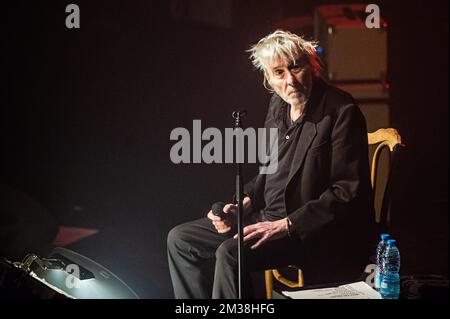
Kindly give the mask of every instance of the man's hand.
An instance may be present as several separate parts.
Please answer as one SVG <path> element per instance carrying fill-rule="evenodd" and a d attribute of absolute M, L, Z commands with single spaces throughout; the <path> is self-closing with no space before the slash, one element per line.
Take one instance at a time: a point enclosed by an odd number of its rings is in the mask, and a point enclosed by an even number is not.
<path fill-rule="evenodd" d="M 261 222 L 244 227 L 243 231 L 244 241 L 248 241 L 248 240 L 256 238 L 260 238 L 255 244 L 251 246 L 251 249 L 255 249 L 260 246 L 267 241 L 275 238 L 279 236 L 288 232 L 287 223 L 287 218 L 279 220 L 270 222 L 270 221 Z M 233 237 L 237 239 L 237 234 Z"/>
<path fill-rule="evenodd" d="M 231 229 L 231 225 L 233 224 L 233 220 L 237 211 L 237 206 L 232 204 L 226 204 L 223 209 L 223 210 L 225 214 L 226 212 L 227 216 L 223 221 L 220 217 L 213 214 L 212 209 L 208 212 L 207 216 L 212 222 L 219 234 L 220 233 L 226 233 L 230 231 Z"/>
<path fill-rule="evenodd" d="M 220 233 L 226 233 L 230 231 L 232 226 L 236 221 L 237 209 L 237 205 L 231 204 L 226 204 L 222 210 L 227 214 L 227 218 L 223 220 L 218 216 L 214 215 L 211 209 L 208 213 L 207 216 L 212 222 L 219 234 Z M 250 197 L 245 197 L 243 201 L 243 206 L 244 210 L 250 209 L 251 203 Z"/>

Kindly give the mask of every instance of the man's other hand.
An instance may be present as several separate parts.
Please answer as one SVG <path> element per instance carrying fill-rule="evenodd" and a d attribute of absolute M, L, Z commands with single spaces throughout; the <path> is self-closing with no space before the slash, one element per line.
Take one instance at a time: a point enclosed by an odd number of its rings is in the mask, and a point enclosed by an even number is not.
<path fill-rule="evenodd" d="M 261 222 L 244 227 L 243 231 L 244 241 L 246 241 L 259 238 L 259 240 L 255 244 L 251 246 L 251 249 L 256 249 L 270 239 L 274 239 L 288 232 L 287 223 L 287 219 L 285 218 L 280 220 L 274 221 L 267 221 Z M 237 239 L 237 234 L 233 237 Z"/>

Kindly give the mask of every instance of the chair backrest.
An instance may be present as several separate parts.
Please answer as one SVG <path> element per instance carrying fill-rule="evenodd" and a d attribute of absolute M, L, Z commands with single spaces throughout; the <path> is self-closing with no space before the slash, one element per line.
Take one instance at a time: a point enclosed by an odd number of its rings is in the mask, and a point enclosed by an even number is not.
<path fill-rule="evenodd" d="M 368 134 L 369 151 L 371 160 L 371 181 L 374 195 L 375 217 L 376 222 L 381 231 L 385 231 L 390 226 L 391 218 L 391 199 L 392 201 L 391 191 L 395 169 L 397 167 L 398 149 L 404 146 L 401 141 L 401 137 L 397 130 L 390 128 L 383 128 Z"/>

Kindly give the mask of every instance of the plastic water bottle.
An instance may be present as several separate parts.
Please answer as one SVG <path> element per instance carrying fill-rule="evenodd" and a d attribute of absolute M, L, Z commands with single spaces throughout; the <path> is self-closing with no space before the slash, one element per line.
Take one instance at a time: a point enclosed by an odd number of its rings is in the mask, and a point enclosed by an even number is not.
<path fill-rule="evenodd" d="M 386 245 L 386 243 L 387 239 L 391 236 L 388 234 L 384 233 L 380 235 L 381 240 L 378 244 L 376 251 L 376 263 L 375 274 L 374 285 L 375 289 L 379 291 L 380 287 L 381 279 L 381 272 L 382 256 L 384 252 Z"/>
<path fill-rule="evenodd" d="M 399 273 L 400 267 L 400 254 L 398 249 L 396 245 L 395 246 L 396 241 L 392 239 L 387 240 L 387 245 L 384 252 L 382 256 L 381 273 L 380 293 L 383 299 L 398 299 L 400 294 L 400 277 Z"/>

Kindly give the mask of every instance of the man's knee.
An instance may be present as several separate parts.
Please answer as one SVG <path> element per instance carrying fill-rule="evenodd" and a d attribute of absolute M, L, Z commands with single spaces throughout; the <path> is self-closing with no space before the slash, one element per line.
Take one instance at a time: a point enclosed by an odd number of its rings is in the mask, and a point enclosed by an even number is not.
<path fill-rule="evenodd" d="M 187 240 L 186 235 L 187 235 L 185 227 L 184 228 L 182 224 L 174 227 L 169 231 L 167 238 L 167 247 L 169 250 L 180 249 L 181 245 Z"/>

